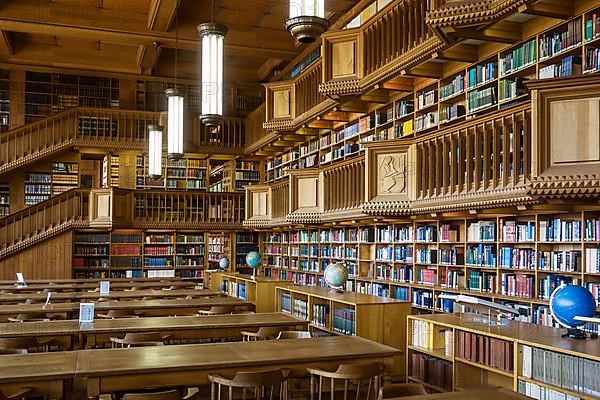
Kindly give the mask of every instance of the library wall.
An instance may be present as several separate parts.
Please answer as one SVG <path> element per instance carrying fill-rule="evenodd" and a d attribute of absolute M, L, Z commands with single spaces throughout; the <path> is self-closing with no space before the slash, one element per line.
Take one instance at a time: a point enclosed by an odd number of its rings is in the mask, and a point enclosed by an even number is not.
<path fill-rule="evenodd" d="M 67 232 L 51 238 L 43 242 L 29 247 L 22 251 L 4 258 L 0 259 L 0 279 L 7 280 L 14 280 L 17 272 L 22 272 L 26 279 L 67 279 L 72 277 L 72 232 Z"/>

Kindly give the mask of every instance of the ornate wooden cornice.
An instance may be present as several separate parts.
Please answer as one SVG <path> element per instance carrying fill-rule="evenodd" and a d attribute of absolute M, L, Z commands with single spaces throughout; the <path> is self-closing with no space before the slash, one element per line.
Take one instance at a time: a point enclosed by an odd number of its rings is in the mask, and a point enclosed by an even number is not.
<path fill-rule="evenodd" d="M 243 228 L 242 223 L 231 223 L 209 222 L 191 223 L 193 222 L 137 222 L 134 220 L 130 226 L 135 229 L 185 229 L 196 230 L 200 229 L 207 230 L 225 231 L 238 230 Z"/>
<path fill-rule="evenodd" d="M 358 207 L 354 208 L 351 208 L 339 210 L 328 211 L 321 213 L 321 220 L 324 222 L 333 222 L 353 220 L 358 220 L 368 218 L 369 216 L 363 212 L 362 207 Z"/>
<path fill-rule="evenodd" d="M 519 7 L 526 5 L 531 0 L 465 0 L 448 2 L 434 10 L 429 11 L 425 20 L 428 25 L 436 31 L 443 27 L 454 27 L 478 25 L 492 22 L 518 11 Z"/>
<path fill-rule="evenodd" d="M 530 195 L 539 198 L 555 199 L 558 198 L 581 199 L 598 198 L 600 195 L 600 175 L 595 174 L 591 175 L 547 176 L 532 177 L 530 184 Z"/>
<path fill-rule="evenodd" d="M 286 216 L 286 221 L 291 224 L 319 224 L 323 222 L 321 218 L 321 214 L 317 211 L 312 212 L 308 211 L 296 211 Z"/>
<path fill-rule="evenodd" d="M 294 127 L 293 120 L 289 119 L 283 119 L 279 120 L 274 120 L 263 123 L 263 128 L 268 131 L 273 132 L 294 132 Z"/>

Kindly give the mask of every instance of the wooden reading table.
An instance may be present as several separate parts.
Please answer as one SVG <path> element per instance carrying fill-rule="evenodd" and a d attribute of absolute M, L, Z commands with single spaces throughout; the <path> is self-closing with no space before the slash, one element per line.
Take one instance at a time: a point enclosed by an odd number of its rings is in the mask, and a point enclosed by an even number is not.
<path fill-rule="evenodd" d="M 113 301 L 99 302 L 95 303 L 95 313 L 102 313 L 112 310 L 128 310 L 144 316 L 196 315 L 198 309 L 208 309 L 213 306 L 229 305 L 238 306 L 252 306 L 251 303 L 237 299 L 228 297 L 215 297 L 213 298 L 203 298 L 187 300 L 145 300 L 137 301 L 133 300 L 125 301 Z M 52 303 L 44 307 L 44 304 L 28 304 L 0 305 L 0 321 L 5 322 L 12 316 L 19 314 L 36 314 L 59 315 L 67 319 L 78 319 L 79 307 L 79 303 L 74 302 L 72 303 Z"/>
<path fill-rule="evenodd" d="M 531 398 L 508 389 L 502 388 L 489 388 L 487 389 L 465 390 L 463 391 L 413 396 L 393 398 L 389 398 L 386 400 L 424 400 L 428 399 L 433 400 L 476 400 L 480 399 L 491 400 L 530 400 Z"/>
<path fill-rule="evenodd" d="M 44 322 L 0 323 L 0 338 L 18 338 L 22 337 L 53 338 L 59 339 L 66 349 L 79 348 L 92 348 L 99 344 L 107 343 L 111 336 L 121 336 L 130 332 L 159 332 L 169 335 L 169 339 L 177 340 L 184 339 L 196 339 L 241 338 L 241 330 L 256 330 L 264 326 L 284 327 L 288 330 L 295 330 L 299 328 L 307 331 L 308 321 L 298 319 L 283 313 L 262 313 L 258 314 L 246 314 L 195 316 L 108 319 L 97 319 L 87 324 L 81 324 L 76 320 L 60 320 Z"/>
<path fill-rule="evenodd" d="M 100 299 L 129 300 L 147 298 L 183 298 L 190 297 L 194 298 L 203 297 L 224 297 L 224 294 L 203 289 L 201 290 L 176 289 L 170 290 L 159 290 L 149 289 L 151 290 L 116 291 L 112 291 L 107 295 L 100 294 L 99 292 L 67 292 L 57 293 L 52 292 L 50 302 L 58 302 L 99 301 Z M 0 304 L 16 304 L 25 302 L 27 300 L 36 300 L 39 302 L 45 302 L 47 295 L 46 291 L 41 293 L 20 293 L 16 294 L 8 293 L 0 294 Z"/>
<path fill-rule="evenodd" d="M 232 374 L 240 370 L 266 370 L 286 367 L 296 371 L 304 371 L 306 367 L 335 368 L 342 362 L 380 361 L 385 363 L 387 368 L 391 368 L 393 357 L 402 354 L 400 350 L 365 339 L 351 336 L 332 336 L 309 339 L 277 340 L 150 347 L 143 347 L 124 349 L 104 349 L 79 351 L 76 373 L 78 377 L 87 378 L 87 390 L 88 398 L 96 398 L 102 393 L 141 389 L 149 387 L 160 388 L 187 386 L 195 386 L 208 383 L 207 373 Z"/>
<path fill-rule="evenodd" d="M 80 283 L 76 282 L 65 282 L 63 283 L 39 283 L 27 284 L 26 286 L 14 284 L 0 284 L 0 293 L 23 293 L 38 292 L 46 290 L 54 292 L 74 292 L 95 290 L 99 289 L 99 282 Z M 137 289 L 159 289 L 164 288 L 191 289 L 197 288 L 198 283 L 191 281 L 162 282 L 160 281 L 138 282 L 117 281 L 109 283 L 111 292 L 134 288 Z"/>

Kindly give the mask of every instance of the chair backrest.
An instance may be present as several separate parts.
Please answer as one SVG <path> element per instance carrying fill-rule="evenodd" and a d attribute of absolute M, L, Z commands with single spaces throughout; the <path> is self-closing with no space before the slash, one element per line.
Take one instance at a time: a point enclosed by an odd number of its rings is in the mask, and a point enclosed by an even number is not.
<path fill-rule="evenodd" d="M 122 400 L 181 400 L 182 397 L 179 391 L 175 390 L 171 390 L 167 391 L 156 392 L 142 393 L 127 393 L 123 395 Z"/>
<path fill-rule="evenodd" d="M 231 400 L 235 399 L 248 400 L 254 399 L 257 400 L 283 400 L 287 399 L 287 378 L 290 372 L 287 368 L 274 370 L 253 372 L 237 372 L 233 378 L 226 378 L 217 374 L 209 374 L 208 378 L 211 383 L 211 400 Z"/>
<path fill-rule="evenodd" d="M 115 347 L 135 347 L 156 346 L 160 346 L 164 345 L 164 341 L 166 336 L 160 333 L 156 332 L 130 332 L 125 335 L 123 339 L 115 338 L 111 338 L 111 342 L 113 343 Z"/>
<path fill-rule="evenodd" d="M 25 337 L 21 338 L 0 338 L 0 349 L 7 352 L 4 354 L 23 354 L 16 351 L 18 350 L 20 351 L 25 350 L 25 354 L 30 348 L 38 351 L 42 348 L 35 337 Z"/>
<path fill-rule="evenodd" d="M 199 314 L 204 315 L 212 315 L 229 314 L 233 312 L 234 311 L 234 307 L 233 306 L 225 305 L 221 305 L 219 306 L 211 306 L 209 310 L 199 310 Z"/>
<path fill-rule="evenodd" d="M 370 362 L 372 363 L 349 364 L 340 364 L 336 371 L 327 371 L 316 368 L 308 368 L 307 370 L 311 375 L 311 389 L 316 396 L 320 399 L 324 397 L 334 399 L 339 397 L 345 399 L 354 398 L 357 400 L 362 400 L 375 399 L 378 394 L 384 369 L 383 364 L 378 362 Z"/>
<path fill-rule="evenodd" d="M 25 348 L 16 348 L 14 349 L 0 349 L 0 355 L 19 355 L 28 354 L 28 350 Z"/>
<path fill-rule="evenodd" d="M 48 321 L 50 320 L 46 314 L 44 313 L 20 313 L 18 314 L 12 318 L 8 318 L 9 322 L 43 322 Z"/>
<path fill-rule="evenodd" d="M 312 336 L 310 332 L 306 331 L 280 331 L 276 339 L 308 339 L 312 338 Z"/>
<path fill-rule="evenodd" d="M 384 386 L 380 388 L 379 393 L 378 400 L 382 400 L 401 397 L 406 397 L 419 395 L 423 395 L 427 394 L 423 385 L 415 383 L 400 383 L 396 384 L 392 384 Z"/>
<path fill-rule="evenodd" d="M 119 310 L 111 309 L 105 314 L 104 315 L 109 318 L 132 318 L 137 316 L 133 311 L 129 310 Z"/>

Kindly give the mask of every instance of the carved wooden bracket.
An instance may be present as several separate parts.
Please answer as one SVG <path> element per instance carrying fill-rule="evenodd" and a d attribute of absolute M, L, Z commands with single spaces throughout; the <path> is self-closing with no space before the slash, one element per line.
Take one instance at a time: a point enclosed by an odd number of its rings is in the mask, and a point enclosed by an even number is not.
<path fill-rule="evenodd" d="M 271 199 L 272 193 L 270 185 L 251 185 L 246 187 L 245 208 L 245 218 L 242 224 L 246 227 L 264 227 L 269 226 L 272 218 L 272 214 Z"/>
<path fill-rule="evenodd" d="M 103 188 L 99 189 L 94 189 L 90 191 L 89 211 L 90 220 L 89 225 L 94 228 L 106 228 L 110 229 L 120 225 L 125 226 L 130 226 L 132 222 L 133 218 L 132 212 L 133 208 L 133 192 L 126 190 L 122 190 L 111 188 Z"/>
<path fill-rule="evenodd" d="M 305 170 L 290 171 L 290 213 L 286 216 L 286 220 L 291 223 L 309 224 L 314 223 L 320 223 L 321 219 L 320 215 L 323 209 L 322 204 L 322 189 L 319 169 L 307 169 Z"/>
<path fill-rule="evenodd" d="M 587 198 L 600 196 L 600 82 L 596 76 L 588 77 L 564 78 L 530 81 L 527 86 L 531 90 L 532 106 L 532 170 L 530 186 L 530 195 L 545 198 Z"/>

